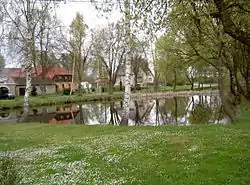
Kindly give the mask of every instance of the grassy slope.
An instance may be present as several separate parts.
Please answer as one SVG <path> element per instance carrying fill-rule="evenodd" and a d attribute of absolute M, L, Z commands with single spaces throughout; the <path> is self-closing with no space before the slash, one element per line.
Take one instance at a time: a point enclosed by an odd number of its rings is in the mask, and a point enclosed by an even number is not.
<path fill-rule="evenodd" d="M 158 185 L 162 184 L 181 185 L 199 185 L 203 184 L 210 185 L 225 184 L 238 185 L 249 184 L 250 180 L 250 124 L 246 114 L 244 114 L 240 124 L 224 126 L 220 125 L 200 125 L 184 127 L 171 126 L 163 127 L 123 127 L 101 126 L 67 125 L 52 125 L 40 124 L 0 125 L 0 151 L 12 151 L 9 155 L 18 156 L 21 161 L 21 174 L 25 177 L 25 181 L 31 184 L 67 184 L 71 185 L 76 184 L 98 184 L 102 185 L 107 184 L 146 184 L 150 185 L 154 184 Z"/>

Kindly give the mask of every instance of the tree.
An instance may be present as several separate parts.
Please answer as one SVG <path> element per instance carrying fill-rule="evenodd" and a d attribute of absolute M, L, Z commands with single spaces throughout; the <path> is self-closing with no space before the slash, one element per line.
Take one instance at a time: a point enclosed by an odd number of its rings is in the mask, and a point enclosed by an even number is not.
<path fill-rule="evenodd" d="M 0 5 L 5 17 L 6 23 L 8 26 L 9 30 L 11 30 L 9 34 L 8 33 L 10 43 L 21 53 L 23 57 L 26 79 L 26 85 L 24 99 L 24 108 L 23 112 L 24 116 L 27 115 L 29 107 L 29 98 L 32 87 L 31 84 L 32 69 L 32 65 L 35 60 L 35 56 L 34 54 L 36 50 L 35 47 L 35 39 L 37 34 L 36 29 L 39 21 L 44 15 L 44 13 L 50 5 L 50 1 L 43 2 L 27 0 L 22 1 L 10 0 L 4 0 Z"/>
<path fill-rule="evenodd" d="M 79 85 L 79 89 L 81 90 L 81 83 L 83 79 L 84 73 L 84 68 L 89 54 L 90 46 L 86 49 L 84 46 L 84 45 L 86 34 L 85 32 L 87 28 L 87 26 L 84 22 L 83 14 L 82 16 L 80 13 L 76 13 L 76 17 L 73 20 L 70 26 L 70 36 L 71 34 L 70 43 L 70 51 L 72 58 L 72 66 L 71 68 L 75 75 L 75 78 Z"/>
<path fill-rule="evenodd" d="M 117 77 L 119 72 L 122 70 L 122 66 L 124 66 L 124 61 L 126 46 L 124 40 L 124 35 L 123 28 L 121 24 L 110 24 L 106 27 L 98 30 L 96 30 L 94 35 L 92 36 L 93 54 L 98 60 L 100 60 L 105 68 L 108 75 L 109 83 L 109 92 L 112 93 L 113 87 L 116 82 Z"/>
<path fill-rule="evenodd" d="M 134 78 L 134 86 L 137 87 L 138 85 L 138 77 L 140 70 L 147 74 L 151 72 L 148 65 L 148 61 L 140 55 L 139 54 L 135 54 L 137 55 L 133 56 L 131 61 L 132 71 Z"/>
<path fill-rule="evenodd" d="M 37 24 L 37 33 L 38 33 L 35 39 L 36 45 L 37 45 L 36 50 L 33 54 L 35 59 L 33 62 L 33 66 L 35 67 L 35 72 L 37 76 L 41 71 L 41 76 L 44 80 L 45 79 L 48 68 L 52 67 L 57 64 L 56 58 L 55 55 L 57 53 L 57 49 L 61 43 L 58 39 L 58 35 L 60 35 L 61 23 L 58 19 L 56 14 L 51 7 L 45 8 L 47 7 L 43 7 L 44 9 L 38 10 L 43 13 L 43 15 L 40 19 Z M 45 85 L 41 84 L 40 83 L 40 88 L 42 93 L 45 94 L 46 90 Z M 37 66 L 39 66 L 41 70 L 37 71 Z"/>

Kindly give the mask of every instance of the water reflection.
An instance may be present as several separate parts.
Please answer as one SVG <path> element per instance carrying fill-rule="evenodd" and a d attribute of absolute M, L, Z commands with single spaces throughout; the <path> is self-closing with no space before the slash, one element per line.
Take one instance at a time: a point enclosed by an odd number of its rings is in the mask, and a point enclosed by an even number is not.
<path fill-rule="evenodd" d="M 218 96 L 194 96 L 190 97 L 177 97 L 165 99 L 145 100 L 139 100 L 131 102 L 130 112 L 128 125 L 170 125 L 174 124 L 179 125 L 202 124 L 209 123 L 227 123 L 228 121 L 221 108 L 220 100 Z M 42 107 L 35 109 L 31 109 L 28 116 L 24 119 L 21 119 L 22 112 L 20 110 L 0 112 L 0 123 L 29 122 L 37 122 L 59 124 L 91 124 L 89 125 L 98 124 L 103 124 L 120 125 L 123 105 L 121 101 L 116 102 L 112 102 L 89 104 L 83 104 L 54 107 Z"/>

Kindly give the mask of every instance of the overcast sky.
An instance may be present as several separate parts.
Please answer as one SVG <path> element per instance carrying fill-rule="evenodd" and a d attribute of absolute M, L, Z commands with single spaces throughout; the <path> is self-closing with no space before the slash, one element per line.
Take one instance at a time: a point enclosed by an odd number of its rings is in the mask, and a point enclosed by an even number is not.
<path fill-rule="evenodd" d="M 88 2 L 68 2 L 66 3 L 61 3 L 57 12 L 59 16 L 65 25 L 65 26 L 69 26 L 76 14 L 76 12 L 78 12 L 82 13 L 86 22 L 86 24 L 90 27 L 88 28 L 93 28 L 97 26 L 98 25 L 104 25 L 108 23 L 109 22 L 113 22 L 118 20 L 121 18 L 122 14 L 117 11 L 113 13 L 111 14 L 113 15 L 108 16 L 108 19 L 104 18 L 106 17 L 101 17 L 101 14 L 99 13 L 98 12 L 92 4 Z"/>

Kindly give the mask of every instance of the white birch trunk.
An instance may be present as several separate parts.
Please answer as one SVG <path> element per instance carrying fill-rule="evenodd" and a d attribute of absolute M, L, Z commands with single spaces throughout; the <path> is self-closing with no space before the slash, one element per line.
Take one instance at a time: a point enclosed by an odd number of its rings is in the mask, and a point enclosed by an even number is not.
<path fill-rule="evenodd" d="M 30 56 L 28 56 L 28 58 L 26 62 L 25 68 L 26 80 L 26 85 L 24 99 L 24 103 L 23 114 L 25 117 L 28 113 L 29 109 L 29 100 L 32 84 L 31 85 L 32 67 L 32 61 Z"/>
<path fill-rule="evenodd" d="M 24 99 L 23 117 L 25 117 L 28 115 L 29 107 L 29 99 L 31 91 L 32 86 L 31 81 L 32 77 L 32 73 L 33 55 L 34 50 L 35 51 L 34 46 L 35 48 L 34 34 L 33 19 L 31 11 L 31 1 L 29 0 L 27 0 L 27 13 L 26 17 L 27 25 L 27 39 L 25 42 L 26 55 L 25 58 L 25 67 L 26 85 Z"/>
<path fill-rule="evenodd" d="M 125 89 L 123 103 L 123 113 L 121 121 L 121 125 L 126 125 L 128 124 L 129 116 L 130 105 L 131 95 L 131 67 L 130 44 L 131 39 L 130 30 L 130 0 L 126 0 L 124 6 L 125 4 L 125 22 L 126 36 L 127 46 L 128 46 L 125 59 L 126 59 L 125 64 L 125 81 L 124 83 Z"/>

